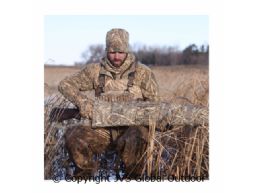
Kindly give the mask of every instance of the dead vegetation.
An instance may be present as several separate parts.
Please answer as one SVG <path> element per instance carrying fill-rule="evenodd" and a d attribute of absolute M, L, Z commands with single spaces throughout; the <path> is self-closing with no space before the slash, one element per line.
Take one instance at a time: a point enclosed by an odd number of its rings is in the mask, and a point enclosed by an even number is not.
<path fill-rule="evenodd" d="M 177 177 L 186 176 L 202 176 L 209 179 L 209 127 L 208 122 L 197 125 L 187 125 L 183 126 L 177 125 L 172 125 L 163 132 L 156 132 L 156 120 L 152 117 L 150 120 L 149 142 L 146 153 L 142 156 L 146 157 L 143 170 L 144 175 L 152 176 L 173 176 Z M 197 106 L 202 106 L 208 109 L 208 97 L 209 93 L 208 76 L 208 69 L 204 67 L 179 67 L 161 67 L 153 68 L 155 75 L 160 87 L 160 94 L 162 101 L 178 104 L 189 104 Z M 53 72 L 48 69 L 45 72 L 45 82 L 51 89 L 51 98 L 46 93 L 47 99 L 45 102 L 45 134 L 44 138 L 45 168 L 45 179 L 50 179 L 54 176 L 59 176 L 62 178 L 72 170 L 72 164 L 68 158 L 68 154 L 65 150 L 63 136 L 68 125 L 73 124 L 76 120 L 65 121 L 61 123 L 49 122 L 49 115 L 52 108 L 57 107 L 66 107 L 72 105 L 56 93 L 56 84 L 63 78 L 63 74 L 58 75 L 59 71 L 54 68 L 55 78 L 48 80 L 47 77 L 53 77 Z M 70 74 L 79 69 L 71 69 Z M 70 72 L 65 68 L 65 76 Z M 60 70 L 60 74 L 64 72 Z"/>

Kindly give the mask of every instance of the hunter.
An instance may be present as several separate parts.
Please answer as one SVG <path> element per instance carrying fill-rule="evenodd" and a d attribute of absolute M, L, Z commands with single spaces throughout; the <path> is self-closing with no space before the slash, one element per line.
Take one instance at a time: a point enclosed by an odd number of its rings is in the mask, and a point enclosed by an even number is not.
<path fill-rule="evenodd" d="M 95 91 L 95 97 L 100 100 L 113 101 L 133 101 L 138 100 L 147 101 L 158 101 L 158 85 L 152 71 L 146 66 L 138 62 L 136 58 L 129 48 L 129 33 L 123 29 L 112 29 L 106 33 L 106 50 L 105 55 L 99 63 L 89 64 L 76 74 L 66 78 L 60 82 L 58 88 L 61 93 L 79 109 L 81 117 L 87 119 L 92 119 L 92 115 L 93 103 L 88 102 L 89 100 L 83 91 Z M 93 176 L 97 165 L 93 159 L 93 155 L 104 153 L 107 149 L 112 148 L 118 153 L 125 166 L 126 174 L 134 176 L 141 175 L 143 169 L 148 138 L 148 128 L 143 126 L 121 127 L 94 128 L 87 126 L 76 126 L 68 129 L 65 135 L 66 145 L 71 158 L 77 167 L 76 174 L 80 172 L 84 175 L 89 175 Z"/>

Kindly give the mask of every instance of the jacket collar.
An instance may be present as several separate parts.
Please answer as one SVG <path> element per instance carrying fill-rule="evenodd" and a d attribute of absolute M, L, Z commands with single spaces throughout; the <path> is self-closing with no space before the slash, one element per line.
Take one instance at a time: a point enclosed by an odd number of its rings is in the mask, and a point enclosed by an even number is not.
<path fill-rule="evenodd" d="M 135 70 L 136 63 L 136 59 L 134 55 L 130 53 L 128 53 L 127 57 L 124 62 L 121 66 L 117 68 L 113 66 L 107 58 L 108 57 L 104 57 L 101 61 L 101 68 L 99 73 L 102 74 L 104 74 L 114 79 L 118 78 L 122 78 L 123 76 L 127 75 L 131 72 L 134 72 Z"/>

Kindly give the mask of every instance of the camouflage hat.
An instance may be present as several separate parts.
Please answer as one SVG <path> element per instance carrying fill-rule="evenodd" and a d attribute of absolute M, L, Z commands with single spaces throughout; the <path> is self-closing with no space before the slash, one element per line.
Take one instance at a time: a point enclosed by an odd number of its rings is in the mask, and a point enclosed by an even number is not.
<path fill-rule="evenodd" d="M 106 37 L 106 51 L 109 52 L 128 52 L 129 50 L 129 34 L 126 30 L 122 29 L 113 29 L 109 31 L 108 30 Z"/>

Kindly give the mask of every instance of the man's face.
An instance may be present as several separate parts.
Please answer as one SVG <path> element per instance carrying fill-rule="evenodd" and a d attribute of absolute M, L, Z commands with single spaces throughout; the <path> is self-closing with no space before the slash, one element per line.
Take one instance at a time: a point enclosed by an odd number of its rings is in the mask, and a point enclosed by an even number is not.
<path fill-rule="evenodd" d="M 112 64 L 116 67 L 120 67 L 124 62 L 127 56 L 127 53 L 123 52 L 108 52 L 107 55 L 108 58 Z"/>

